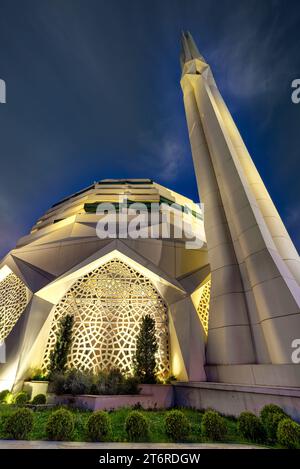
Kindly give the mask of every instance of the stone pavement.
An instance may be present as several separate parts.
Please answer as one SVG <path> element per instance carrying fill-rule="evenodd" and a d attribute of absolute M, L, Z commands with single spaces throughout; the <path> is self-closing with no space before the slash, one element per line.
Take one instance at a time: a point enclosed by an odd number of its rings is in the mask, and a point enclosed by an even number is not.
<path fill-rule="evenodd" d="M 0 440 L 0 450 L 3 449 L 96 449 L 100 450 L 111 449 L 189 449 L 262 449 L 264 448 L 261 446 L 238 444 L 212 443 L 115 443 L 111 442 L 103 443 L 79 442 L 67 442 L 45 441 L 36 441 Z"/>

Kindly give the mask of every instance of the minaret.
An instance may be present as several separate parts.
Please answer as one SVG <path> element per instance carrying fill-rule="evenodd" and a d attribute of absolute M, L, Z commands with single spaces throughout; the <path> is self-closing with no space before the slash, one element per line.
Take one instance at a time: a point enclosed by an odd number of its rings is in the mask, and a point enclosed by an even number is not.
<path fill-rule="evenodd" d="M 217 87 L 209 66 L 199 52 L 189 32 L 182 34 L 182 48 L 181 59 L 182 73 L 181 84 L 192 152 L 200 199 L 204 206 L 204 222 L 212 280 L 212 284 L 207 352 L 207 364 L 226 365 L 252 363 L 291 364 L 292 341 L 300 336 L 300 261 L 299 256 L 250 156 L 228 109 Z"/>

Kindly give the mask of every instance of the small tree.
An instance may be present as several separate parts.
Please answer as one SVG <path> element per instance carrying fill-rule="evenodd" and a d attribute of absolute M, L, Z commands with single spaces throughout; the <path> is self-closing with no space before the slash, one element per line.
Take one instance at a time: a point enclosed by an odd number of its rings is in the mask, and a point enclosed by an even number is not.
<path fill-rule="evenodd" d="M 72 343 L 72 332 L 74 321 L 73 315 L 67 315 L 61 319 L 58 331 L 57 336 L 56 342 L 54 347 L 50 354 L 49 377 L 53 376 L 53 374 L 60 373 L 64 373 L 66 369 L 67 363 L 68 354 L 70 350 Z"/>
<path fill-rule="evenodd" d="M 155 330 L 155 320 L 149 315 L 145 315 L 142 320 L 136 344 L 136 350 L 133 363 L 135 375 L 141 383 L 148 384 L 156 383 L 156 353 L 158 349 L 158 345 Z"/>

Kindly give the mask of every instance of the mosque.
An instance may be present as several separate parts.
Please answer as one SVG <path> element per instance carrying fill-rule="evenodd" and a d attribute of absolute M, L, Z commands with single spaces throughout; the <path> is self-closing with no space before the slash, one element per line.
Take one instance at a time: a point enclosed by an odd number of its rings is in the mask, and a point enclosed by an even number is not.
<path fill-rule="evenodd" d="M 161 377 L 176 376 L 178 403 L 197 406 L 204 397 L 214 406 L 230 391 L 234 399 L 258 403 L 266 395 L 267 402 L 285 399 L 300 412 L 300 366 L 293 361 L 293 343 L 300 335 L 300 261 L 299 256 L 254 164 L 215 82 L 211 69 L 197 48 L 190 34 L 182 34 L 181 82 L 188 129 L 201 206 L 150 179 L 109 179 L 101 180 L 53 205 L 0 263 L 0 340 L 5 341 L 6 361 L 0 365 L 0 388 L 19 389 L 32 368 L 46 369 L 60 319 L 68 313 L 74 316 L 73 344 L 68 359 L 69 366 L 93 371 L 115 366 L 130 374 L 140 321 L 144 314 L 150 314 L 155 320 L 159 347 L 157 352 L 158 372 Z M 119 230 L 110 237 L 99 236 L 98 224 L 107 214 L 97 209 L 102 204 L 114 208 L 117 226 L 123 223 L 120 203 L 132 210 L 142 204 L 149 213 L 155 205 L 156 215 L 154 223 L 146 223 L 138 236 L 122 236 Z M 178 224 L 188 224 L 188 236 L 185 230 L 178 236 Z M 169 208 L 169 230 L 164 230 L 164 217 Z M 202 239 L 201 243 L 190 246 L 189 239 Z M 132 220 L 131 214 L 126 222 L 128 227 Z"/>

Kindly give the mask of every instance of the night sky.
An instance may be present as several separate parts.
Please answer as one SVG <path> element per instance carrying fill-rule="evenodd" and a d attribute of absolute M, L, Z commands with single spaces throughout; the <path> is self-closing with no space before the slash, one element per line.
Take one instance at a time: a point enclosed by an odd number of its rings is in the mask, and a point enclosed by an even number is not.
<path fill-rule="evenodd" d="M 5 80 L 7 87 L 7 104 L 0 104 L 0 254 L 4 255 L 49 207 L 58 200 L 100 179 L 106 178 L 143 177 L 150 178 L 197 201 L 198 197 L 180 87 L 179 42 L 181 29 L 190 30 L 202 54 L 210 64 L 220 90 L 236 122 L 269 191 L 299 250 L 300 247 L 300 192 L 299 169 L 300 106 L 291 102 L 291 81 L 300 77 L 300 2 L 289 0 L 157 0 L 0 0 L 0 78 Z"/>

